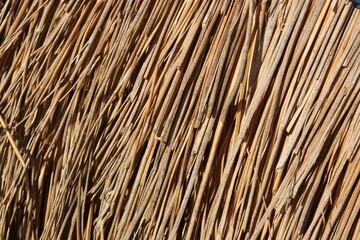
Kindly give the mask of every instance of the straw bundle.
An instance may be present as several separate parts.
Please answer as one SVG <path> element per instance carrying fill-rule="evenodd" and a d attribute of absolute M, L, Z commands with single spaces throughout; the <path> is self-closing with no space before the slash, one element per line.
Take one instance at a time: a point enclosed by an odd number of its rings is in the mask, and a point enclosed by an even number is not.
<path fill-rule="evenodd" d="M 0 234 L 2 239 L 163 239 L 297 239 L 355 239 L 359 236 L 360 180 L 360 57 L 360 11 L 345 1 L 318 0 L 314 1 L 282 0 L 202 1 L 198 0 L 146 1 L 13 0 L 0 2 L 0 174 Z"/>

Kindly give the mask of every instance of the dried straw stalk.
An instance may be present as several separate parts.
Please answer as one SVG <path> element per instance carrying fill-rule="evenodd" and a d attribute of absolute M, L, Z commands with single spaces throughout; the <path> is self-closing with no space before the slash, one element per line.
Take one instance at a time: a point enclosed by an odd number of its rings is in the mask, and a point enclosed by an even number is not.
<path fill-rule="evenodd" d="M 359 213 L 360 203 L 360 57 L 360 12 L 350 2 L 325 0 L 309 1 L 288 0 L 198 1 L 144 1 L 14 0 L 0 2 L 0 158 L 1 185 L 0 234 L 2 239 L 132 239 L 214 239 L 357 239 L 360 231 Z"/>

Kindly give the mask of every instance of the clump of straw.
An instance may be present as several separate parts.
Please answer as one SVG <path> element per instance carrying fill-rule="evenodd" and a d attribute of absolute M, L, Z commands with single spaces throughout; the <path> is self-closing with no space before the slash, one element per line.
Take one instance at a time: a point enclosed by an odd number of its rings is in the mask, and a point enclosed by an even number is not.
<path fill-rule="evenodd" d="M 360 11 L 344 1 L 319 0 L 315 1 L 279 0 L 257 1 L 202 1 L 198 0 L 140 1 L 23 0 L 19 1 L 0 1 L 0 201 L 0 235 L 2 239 L 270 239 L 357 239 L 360 231 L 359 213 L 360 201 L 360 57 Z"/>

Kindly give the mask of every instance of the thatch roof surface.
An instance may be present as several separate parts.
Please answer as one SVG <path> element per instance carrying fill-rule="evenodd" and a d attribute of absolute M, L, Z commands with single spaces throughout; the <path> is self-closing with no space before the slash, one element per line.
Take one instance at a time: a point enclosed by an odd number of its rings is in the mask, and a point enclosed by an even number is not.
<path fill-rule="evenodd" d="M 147 1 L 75 0 L 56 1 L 42 0 L 0 1 L 0 224 L 0 239 L 160 239 L 164 238 L 193 239 L 355 239 L 359 236 L 360 174 L 360 11 L 350 2 L 325 0 L 309 1 L 285 0 L 204 1 L 196 0 Z"/>

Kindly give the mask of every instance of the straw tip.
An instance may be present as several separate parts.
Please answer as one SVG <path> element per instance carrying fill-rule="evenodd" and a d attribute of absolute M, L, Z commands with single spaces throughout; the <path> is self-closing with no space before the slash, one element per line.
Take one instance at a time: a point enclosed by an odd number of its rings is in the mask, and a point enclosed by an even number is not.
<path fill-rule="evenodd" d="M 359 10 L 360 6 L 360 0 L 351 0 L 354 4 L 356 8 L 358 8 Z"/>

